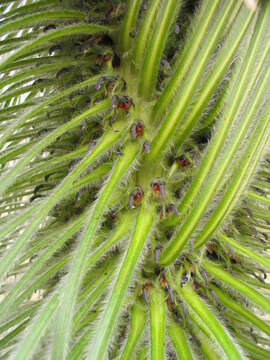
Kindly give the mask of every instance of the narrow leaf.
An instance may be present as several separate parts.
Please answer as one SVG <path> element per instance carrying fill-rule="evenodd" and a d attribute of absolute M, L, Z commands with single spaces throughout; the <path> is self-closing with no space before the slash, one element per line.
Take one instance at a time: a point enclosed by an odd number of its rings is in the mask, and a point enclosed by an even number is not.
<path fill-rule="evenodd" d="M 205 269 L 207 271 L 217 278 L 219 280 L 226 283 L 227 284 L 261 307 L 262 308 L 267 312 L 270 313 L 270 301 L 257 291 L 248 285 L 245 284 L 245 283 L 238 280 L 227 272 L 223 270 L 218 266 L 213 264 L 208 261 L 204 261 L 203 266 Z"/>
<path fill-rule="evenodd" d="M 55 30 L 47 34 L 41 36 L 29 43 L 28 43 L 22 47 L 0 63 L 0 72 L 4 69 L 11 63 L 15 60 L 22 56 L 30 53 L 34 49 L 51 41 L 59 39 L 64 37 L 77 35 L 80 34 L 87 34 L 91 35 L 97 32 L 106 32 L 110 31 L 108 27 L 100 25 L 83 24 L 81 25 L 75 25 L 58 30 Z"/>
<path fill-rule="evenodd" d="M 179 0 L 167 0 L 162 2 L 163 3 L 159 13 L 158 21 L 154 26 L 154 30 L 148 47 L 147 47 L 144 61 L 142 65 L 142 69 L 139 82 L 139 87 L 138 92 L 141 97 L 149 98 L 153 92 L 156 86 L 158 71 L 160 64 L 162 54 L 172 25 L 179 10 L 180 6 L 182 2 Z"/>
<path fill-rule="evenodd" d="M 186 336 L 180 325 L 181 324 L 177 324 L 173 321 L 171 321 L 167 327 L 168 334 L 175 348 L 177 355 L 180 360 L 192 360 L 193 358 L 189 345 L 187 341 Z"/>
<path fill-rule="evenodd" d="M 251 323 L 259 329 L 269 336 L 270 336 L 270 327 L 267 323 L 256 316 L 251 312 L 239 304 L 236 301 L 226 294 L 226 292 L 214 286 L 212 286 L 221 303 L 233 311 L 237 314 L 237 317 L 239 315 L 246 319 L 249 323 Z"/>
<path fill-rule="evenodd" d="M 165 355 L 165 319 L 166 305 L 164 296 L 162 292 L 154 288 L 151 288 L 150 293 L 150 326 L 151 348 L 151 360 L 163 360 Z"/>
<path fill-rule="evenodd" d="M 104 213 L 107 209 L 107 204 L 117 186 L 130 167 L 135 158 L 138 151 L 137 144 L 131 143 L 123 150 L 124 155 L 118 159 L 110 177 L 103 189 L 99 198 L 94 207 L 90 212 L 89 217 L 86 223 L 84 232 L 78 246 L 71 270 L 63 292 L 64 295 L 61 309 L 57 323 L 53 349 L 53 358 L 56 360 L 65 358 L 69 341 L 71 335 L 72 319 L 75 304 L 82 278 L 86 270 L 87 260 L 87 255 L 93 242 Z"/>
<path fill-rule="evenodd" d="M 121 356 L 121 360 L 127 360 L 131 359 L 133 354 L 135 350 L 135 348 L 143 332 L 145 327 L 146 317 L 146 312 L 144 306 L 140 303 L 136 303 L 132 306 L 131 313 L 131 318 L 129 335 L 123 352 Z"/>
<path fill-rule="evenodd" d="M 1 179 L 0 189 L 0 193 L 3 193 L 9 186 L 15 182 L 16 178 L 27 164 L 37 155 L 44 149 L 55 141 L 60 136 L 66 132 L 74 128 L 80 124 L 86 117 L 92 116 L 102 111 L 106 110 L 109 106 L 109 100 L 105 100 L 101 102 L 85 111 L 68 122 L 59 127 L 50 133 L 46 136 L 40 141 L 32 147 L 16 165 L 6 174 Z"/>
<path fill-rule="evenodd" d="M 21 19 L 13 21 L 10 21 L 0 26 L 0 35 L 4 34 L 4 33 L 17 30 L 27 26 L 32 26 L 37 23 L 39 25 L 43 22 L 47 22 L 52 20 L 63 19 L 83 19 L 85 16 L 84 12 L 66 10 L 63 10 L 59 11 L 52 11 L 44 12 L 26 16 Z"/>
<path fill-rule="evenodd" d="M 132 31 L 134 30 L 138 16 L 140 7 L 142 0 L 129 0 L 128 3 L 127 8 L 120 32 L 120 43 L 121 49 L 123 53 L 127 52 L 130 48 Z"/>
<path fill-rule="evenodd" d="M 202 2 L 200 9 L 197 12 L 196 17 L 193 24 L 192 35 L 190 35 L 190 39 L 188 39 L 182 54 L 180 55 L 180 59 L 176 67 L 173 75 L 169 81 L 167 85 L 154 107 L 153 114 L 153 118 L 157 118 L 161 114 L 162 114 L 166 107 L 173 99 L 175 93 L 180 84 L 190 67 L 201 44 L 203 40 L 206 36 L 206 32 L 209 27 L 212 20 L 220 4 L 220 0 L 214 0 L 209 3 Z M 215 30 L 215 37 L 217 34 Z M 158 1 L 153 1 L 156 3 Z"/>
<path fill-rule="evenodd" d="M 43 308 L 41 313 L 30 328 L 27 333 L 23 340 L 19 343 L 14 360 L 30 359 L 33 353 L 38 345 L 39 341 L 46 330 L 49 326 L 56 311 L 59 304 L 59 295 L 54 295 L 50 300 L 47 305 Z"/>
<path fill-rule="evenodd" d="M 219 236 L 220 239 L 232 247 L 235 251 L 240 253 L 241 254 L 245 255 L 251 259 L 255 260 L 257 262 L 269 270 L 270 270 L 270 260 L 267 258 L 255 253 L 255 252 L 242 245 L 231 238 L 228 237 L 221 233 Z"/>
<path fill-rule="evenodd" d="M 185 285 L 183 288 L 179 289 L 179 292 L 183 297 L 185 301 L 197 314 L 201 318 L 204 323 L 209 329 L 223 350 L 226 355 L 227 359 L 231 360 L 235 359 L 240 360 L 243 358 L 242 357 L 232 340 L 224 329 L 220 322 L 217 320 L 213 314 L 207 307 L 199 297 L 193 290 L 190 285 Z"/>
<path fill-rule="evenodd" d="M 102 360 L 106 357 L 107 351 L 113 331 L 115 327 L 117 318 L 119 314 L 126 292 L 142 249 L 151 229 L 154 217 L 154 211 L 146 205 L 142 205 L 137 216 L 136 224 L 130 243 L 128 250 L 126 254 L 110 297 L 103 315 L 102 320 L 98 326 L 94 341 L 88 357 L 89 360 Z"/>
<path fill-rule="evenodd" d="M 160 5 L 161 0 L 150 0 L 149 3 L 148 8 L 141 22 L 139 29 L 138 35 L 136 36 L 136 40 L 133 51 L 134 52 L 133 59 L 135 67 L 135 68 L 139 66 L 143 60 L 143 56 L 145 51 L 145 44 L 149 39 L 152 27 L 153 24 L 156 17 L 157 12 Z"/>

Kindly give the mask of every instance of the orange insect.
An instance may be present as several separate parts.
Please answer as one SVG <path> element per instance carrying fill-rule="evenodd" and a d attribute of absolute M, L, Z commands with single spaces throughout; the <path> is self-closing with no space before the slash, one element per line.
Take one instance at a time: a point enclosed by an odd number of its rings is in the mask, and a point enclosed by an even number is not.
<path fill-rule="evenodd" d="M 135 206 L 140 204 L 142 200 L 143 196 L 143 192 L 141 187 L 139 186 L 130 194 L 129 201 L 129 206 L 131 209 L 135 208 Z"/>
<path fill-rule="evenodd" d="M 181 168 L 184 168 L 190 165 L 190 161 L 183 155 L 182 155 L 176 159 L 176 161 Z"/>
<path fill-rule="evenodd" d="M 146 283 L 143 290 L 143 296 L 145 300 L 145 301 L 148 305 L 149 301 L 150 295 L 151 284 L 148 282 L 146 282 Z"/>

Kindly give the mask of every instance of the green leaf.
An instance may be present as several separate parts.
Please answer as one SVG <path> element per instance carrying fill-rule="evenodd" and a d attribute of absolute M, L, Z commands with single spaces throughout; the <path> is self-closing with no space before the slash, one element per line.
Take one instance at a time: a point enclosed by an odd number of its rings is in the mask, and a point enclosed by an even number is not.
<path fill-rule="evenodd" d="M 160 291 L 154 288 L 151 288 L 150 293 L 150 326 L 151 348 L 151 360 L 163 360 L 165 355 L 165 313 L 166 311 L 164 294 Z"/>
<path fill-rule="evenodd" d="M 214 336 L 226 355 L 226 358 L 230 360 L 235 359 L 241 360 L 242 357 L 233 341 L 224 329 L 220 322 L 215 317 L 213 314 L 207 307 L 199 297 L 192 289 L 190 285 L 185 285 L 182 289 L 178 288 L 179 292 L 184 299 L 186 303 L 190 306 L 201 319 Z"/>
<path fill-rule="evenodd" d="M 110 249 L 125 236 L 126 236 L 132 226 L 133 218 L 130 213 L 126 213 L 122 215 L 116 228 L 106 240 L 106 241 L 93 251 L 89 257 L 88 262 L 88 269 L 92 266 Z"/>
<path fill-rule="evenodd" d="M 35 276 L 38 272 L 57 250 L 59 250 L 68 239 L 78 231 L 79 231 L 83 224 L 86 218 L 85 214 L 77 220 L 72 224 L 68 228 L 63 235 L 58 238 L 55 242 L 51 244 L 49 248 L 39 257 L 37 261 L 35 261 L 19 280 L 7 295 L 1 303 L 1 307 L 0 316 L 1 318 L 13 310 L 12 306 L 19 296 L 22 291 L 26 288 L 29 283 Z M 18 306 L 17 302 L 15 306 Z"/>
<path fill-rule="evenodd" d="M 0 340 L 0 345 L 3 350 L 6 348 L 4 347 L 10 347 L 14 341 L 14 337 L 15 338 L 21 333 L 22 333 L 25 328 L 27 324 L 27 320 L 16 327 L 11 331 L 4 337 Z"/>
<path fill-rule="evenodd" d="M 16 178 L 27 164 L 44 149 L 55 141 L 60 136 L 66 132 L 76 127 L 86 118 L 108 109 L 109 105 L 109 100 L 104 100 L 80 114 L 65 124 L 64 124 L 53 131 L 32 147 L 18 163 L 1 179 L 0 193 L 2 193 L 10 186 L 15 182 Z"/>
<path fill-rule="evenodd" d="M 177 355 L 180 360 L 192 360 L 193 358 L 190 348 L 190 347 L 187 341 L 186 336 L 183 330 L 180 325 L 181 324 L 177 324 L 173 321 L 170 321 L 169 325 L 167 327 L 168 334 L 173 344 L 176 351 Z"/>
<path fill-rule="evenodd" d="M 270 205 L 270 199 L 264 196 L 262 196 L 252 192 L 248 192 L 248 197 L 250 197 L 250 198 L 261 202 L 266 204 Z"/>
<path fill-rule="evenodd" d="M 69 19 L 83 19 L 85 18 L 85 14 L 83 12 L 66 10 L 62 10 L 60 11 L 52 11 L 37 13 L 33 15 L 26 16 L 21 19 L 13 21 L 9 21 L 9 22 L 0 26 L 0 33 L 1 35 L 7 32 L 8 32 L 16 30 L 29 26 L 34 26 L 32 25 L 37 24 L 39 25 L 43 22 L 47 22 L 53 20 L 64 19 L 62 20 Z"/>
<path fill-rule="evenodd" d="M 182 116 L 183 116 L 189 102 L 199 84 L 200 77 L 201 77 L 211 54 L 212 46 L 209 50 L 202 53 L 203 58 L 197 58 L 197 63 L 194 72 L 191 73 L 185 83 L 185 85 L 176 97 L 167 115 L 157 133 L 151 145 L 151 150 L 148 158 L 149 162 L 156 160 L 157 161 L 166 149 L 169 142 L 175 131 Z M 217 26 L 226 25 L 227 17 L 231 12 L 234 2 L 226 2 L 224 11 L 221 12 L 222 19 Z M 252 18 L 252 14 L 249 10 L 245 15 L 240 32 L 243 36 Z M 218 40 L 213 37 L 213 40 Z M 208 44 L 211 45 L 212 41 Z"/>
<path fill-rule="evenodd" d="M 90 330 L 86 330 L 85 332 L 77 342 L 71 350 L 67 357 L 67 360 L 76 360 L 82 358 L 83 354 L 85 348 L 89 342 L 92 331 Z"/>
<path fill-rule="evenodd" d="M 228 308 L 235 312 L 238 316 L 240 315 L 248 321 L 248 323 L 251 323 L 259 329 L 269 336 L 270 336 L 270 326 L 264 321 L 259 318 L 239 304 L 233 299 L 225 293 L 225 292 L 214 286 L 210 286 L 214 289 L 215 293 L 218 297 L 220 302 Z"/>
<path fill-rule="evenodd" d="M 138 352 L 136 358 L 136 360 L 147 360 L 147 358 L 148 354 L 146 346 L 142 346 Z"/>
<path fill-rule="evenodd" d="M 246 150 L 242 158 L 241 164 L 235 171 L 228 190 L 227 190 L 215 211 L 211 216 L 198 237 L 195 240 L 194 247 L 197 248 L 201 246 L 205 243 L 217 228 L 221 221 L 233 208 L 237 202 L 253 174 L 264 150 L 270 139 L 270 128 L 268 118 L 268 111 L 267 111 L 253 132 L 252 137 L 247 145 Z M 270 107 L 266 110 L 270 109 Z"/>
<path fill-rule="evenodd" d="M 80 25 L 75 25 L 64 28 L 57 30 L 52 31 L 49 33 L 41 36 L 29 43 L 23 46 L 5 60 L 0 63 L 0 71 L 4 70 L 6 67 L 17 59 L 29 53 L 36 48 L 49 42 L 55 40 L 68 36 L 72 36 L 82 34 L 88 34 L 90 35 L 99 32 L 109 32 L 113 30 L 105 26 L 99 25 L 85 24 Z"/>
<path fill-rule="evenodd" d="M 123 150 L 124 154 L 117 162 L 94 207 L 90 212 L 83 234 L 76 252 L 72 267 L 63 292 L 64 296 L 58 321 L 58 325 L 66 331 L 59 331 L 57 326 L 54 340 L 53 355 L 54 359 L 63 359 L 66 353 L 71 332 L 72 318 L 73 309 L 75 304 L 81 281 L 86 268 L 88 251 L 92 244 L 104 213 L 106 209 L 106 205 L 117 186 L 130 167 L 136 156 L 138 151 L 137 144 L 131 143 Z"/>
<path fill-rule="evenodd" d="M 131 319 L 129 335 L 124 349 L 121 355 L 121 360 L 129 360 L 132 356 L 135 350 L 135 348 L 145 328 L 146 318 L 146 312 L 144 306 L 140 303 L 138 302 L 133 305 L 131 311 Z"/>
<path fill-rule="evenodd" d="M 224 77 L 225 73 L 233 59 L 233 57 L 239 46 L 243 38 L 244 32 L 242 26 L 242 20 L 240 16 L 233 24 L 232 30 L 227 37 L 219 53 L 209 76 L 206 80 L 198 98 L 196 101 L 192 110 L 185 118 L 184 124 L 181 125 L 179 133 L 176 134 L 176 146 L 180 147 L 188 136 L 199 119 L 202 113 L 211 99 L 219 83 Z M 261 49 L 262 40 L 265 38 L 265 30 L 269 21 L 268 9 L 266 5 L 257 20 L 255 30 L 253 34 L 247 54 L 245 55 L 246 59 L 245 64 L 242 68 L 243 70 L 242 74 L 234 95 L 232 103 L 226 116 L 226 122 L 228 127 L 231 118 L 236 117 L 242 106 L 248 98 L 249 92 L 253 87 L 257 77 L 265 61 L 270 46 L 266 46 L 265 50 L 261 56 L 254 70 L 256 60 Z M 225 127 L 223 136 L 226 137 L 226 132 Z M 238 28 L 242 29 L 240 32 Z"/>
<path fill-rule="evenodd" d="M 231 90 L 231 94 L 229 98 L 230 104 L 226 110 L 224 117 L 225 120 L 221 121 L 218 125 L 217 130 L 210 143 L 202 160 L 200 167 L 187 192 L 181 202 L 179 209 L 180 213 L 184 215 L 191 205 L 214 163 L 219 151 L 225 140 L 233 120 L 235 116 L 240 114 L 243 105 L 248 98 L 258 76 L 264 65 L 265 60 L 269 50 L 269 45 L 267 45 L 263 54 L 258 63 L 257 61 L 258 55 L 261 51 L 261 41 L 265 36 L 265 32 L 269 19 L 268 5 L 266 2 L 264 7 L 257 22 L 257 26 L 249 47 L 248 52 L 243 63 L 235 84 L 237 85 Z M 239 130 L 232 140 L 232 142 L 227 148 L 226 155 L 223 156 L 223 161 L 220 163 L 223 169 L 223 174 L 219 177 L 222 178 L 226 168 L 230 163 L 234 153 L 239 145 L 244 134 L 253 118 L 254 112 L 257 109 L 259 102 L 264 95 L 266 87 L 261 87 L 256 95 L 257 101 L 255 101 L 255 98 L 251 99 L 251 105 L 247 112 L 247 116 L 244 117 Z M 264 83 L 267 87 L 267 79 L 264 79 Z M 218 180 L 215 173 L 215 182 Z M 237 35 L 240 33 L 237 30 Z M 199 207 L 202 208 L 202 203 Z"/>
<path fill-rule="evenodd" d="M 243 346 L 248 349 L 251 353 L 252 355 L 252 359 L 257 360 L 265 359 L 269 358 L 270 354 L 270 351 L 251 343 L 251 342 L 244 339 L 240 337 L 238 340 L 239 344 Z"/>
<path fill-rule="evenodd" d="M 196 239 L 194 245 L 196 249 L 203 245 L 209 238 L 220 222 L 233 206 L 241 194 L 240 188 L 244 190 L 247 183 L 254 171 L 264 149 L 269 139 L 270 129 L 267 118 L 268 109 L 264 109 L 266 110 L 257 122 L 257 126 L 253 131 L 252 136 L 250 136 L 246 145 L 246 150 L 243 156 L 241 164 L 235 169 L 229 190 L 226 191 L 223 198 L 200 234 Z M 205 211 L 209 202 L 215 194 L 217 187 L 217 183 L 222 180 L 222 176 L 224 176 L 225 167 L 227 162 L 227 154 L 233 148 L 234 142 L 238 140 L 238 132 L 229 143 L 226 149 L 211 175 L 207 180 L 204 190 L 197 200 L 192 210 L 187 217 L 181 229 L 162 254 L 160 260 L 162 264 L 167 264 L 174 260 L 184 247 Z"/>
<path fill-rule="evenodd" d="M 230 274 L 223 270 L 218 266 L 213 264 L 208 261 L 204 261 L 203 266 L 205 269 L 207 271 L 217 278 L 219 280 L 226 283 L 227 284 L 239 292 L 269 313 L 270 311 L 270 301 L 258 292 L 251 287 L 247 285 L 242 282 L 240 282 Z"/>
<path fill-rule="evenodd" d="M 38 11 L 45 8 L 50 7 L 54 4 L 55 4 L 60 0 L 41 0 L 34 3 L 27 4 L 23 6 L 18 7 L 13 9 L 12 8 L 7 12 L 4 15 L 5 18 L 13 16 L 17 16 L 25 14 L 28 14 L 36 10 Z M 5 0 L 1 1 L 3 2 Z"/>
<path fill-rule="evenodd" d="M 139 28 L 138 35 L 136 36 L 136 40 L 134 45 L 133 54 L 134 70 L 140 66 L 143 60 L 143 58 L 145 51 L 145 44 L 149 39 L 151 32 L 152 26 L 156 17 L 158 9 L 160 5 L 160 0 L 150 0 L 149 3 L 148 8 L 146 12 L 144 17 L 142 19 Z"/>
<path fill-rule="evenodd" d="M 148 236 L 152 226 L 154 217 L 154 211 L 145 204 L 141 206 L 138 213 L 135 228 L 126 254 L 111 294 L 106 306 L 102 319 L 98 325 L 94 341 L 88 357 L 94 360 L 101 360 L 105 358 L 111 337 L 116 324 L 115 323 L 120 312 L 125 295 L 139 257 L 142 249 Z"/>
<path fill-rule="evenodd" d="M 17 228 L 17 227 L 21 225 L 35 213 L 40 205 L 40 203 L 36 203 L 31 207 L 23 212 L 21 212 L 13 218 L 11 219 L 0 227 L 0 238 L 4 238 L 7 234 L 14 232 Z"/>
<path fill-rule="evenodd" d="M 53 82 L 52 80 L 50 81 L 45 81 L 41 84 L 38 84 L 34 85 L 34 84 L 27 86 L 21 88 L 13 91 L 9 91 L 0 96 L 0 103 L 2 103 L 8 101 L 9 101 L 14 98 L 16 99 L 21 95 L 25 94 L 31 91 L 39 91 L 39 90 L 48 88 L 48 89 L 52 87 Z"/>
<path fill-rule="evenodd" d="M 80 61 L 76 60 L 66 60 L 62 59 L 61 61 L 56 61 L 55 63 L 49 64 L 44 65 L 36 68 L 32 68 L 22 71 L 18 72 L 14 75 L 9 75 L 11 76 L 7 77 L 0 81 L 0 87 L 1 89 L 10 84 L 15 83 L 22 80 L 29 80 L 36 76 L 37 75 L 45 75 L 49 73 L 52 74 L 52 73 L 65 67 L 74 66 L 81 64 L 81 65 L 86 63 L 86 60 L 84 59 Z"/>
<path fill-rule="evenodd" d="M 0 148 L 2 148 L 6 142 L 7 142 L 14 130 L 25 124 L 26 120 L 37 115 L 45 110 L 47 106 L 67 96 L 80 89 L 84 88 L 84 87 L 93 85 L 97 82 L 100 77 L 100 75 L 98 75 L 86 80 L 67 89 L 50 97 L 50 98 L 46 100 L 40 104 L 36 106 L 28 112 L 20 117 L 17 121 L 13 122 L 6 130 L 3 134 L 0 140 Z"/>
<path fill-rule="evenodd" d="M 23 339 L 19 344 L 14 359 L 18 360 L 23 359 L 29 359 L 32 355 L 38 345 L 39 341 L 46 330 L 49 326 L 56 311 L 59 304 L 59 296 L 56 294 L 51 298 L 43 309 L 41 313 L 34 322 L 28 331 Z"/>
<path fill-rule="evenodd" d="M 99 297 L 103 294 L 110 283 L 114 274 L 111 268 L 110 271 L 105 277 L 99 276 L 98 280 L 98 284 L 95 284 L 95 286 L 93 290 L 83 303 L 74 315 L 73 320 L 73 331 L 77 331 L 80 330 L 81 324 L 83 320 L 91 308 L 91 307 Z"/>
<path fill-rule="evenodd" d="M 138 92 L 140 96 L 144 98 L 149 99 L 153 93 L 153 88 L 155 89 L 157 80 L 158 72 L 159 67 L 161 59 L 171 27 L 175 20 L 177 14 L 181 5 L 182 1 L 178 0 L 169 0 L 163 1 L 158 17 L 157 21 L 153 27 L 153 33 L 149 45 L 146 49 L 145 57 L 141 69 L 142 69 L 140 77 L 139 84 Z"/>
<path fill-rule="evenodd" d="M 58 188 L 46 199 L 42 202 L 37 209 L 37 212 L 32 219 L 31 223 L 28 227 L 17 240 L 15 244 L 8 250 L 7 255 L 1 260 L 0 265 L 0 278 L 4 279 L 3 278 L 9 270 L 13 265 L 20 251 L 24 248 L 25 244 L 37 230 L 41 223 L 50 211 L 56 204 L 59 201 L 65 196 L 68 190 L 81 173 L 83 173 L 97 157 L 103 154 L 114 142 L 120 136 L 119 132 L 110 133 L 109 131 L 108 136 L 104 136 L 94 149 L 80 162 L 64 180 Z"/>
<path fill-rule="evenodd" d="M 133 30 L 134 30 L 138 16 L 140 7 L 142 0 L 129 0 L 128 2 L 127 9 L 125 13 L 125 15 L 121 28 L 120 35 L 120 39 L 119 41 L 121 50 L 124 54 L 126 52 L 130 49 L 131 43 L 131 35 Z"/>
<path fill-rule="evenodd" d="M 198 51 L 201 44 L 206 35 L 206 32 L 209 27 L 218 8 L 220 4 L 220 0 L 215 0 L 210 3 L 202 2 L 200 9 L 197 12 L 193 21 L 190 37 L 187 41 L 184 48 L 183 52 L 180 54 L 180 58 L 172 76 L 157 102 L 154 107 L 153 114 L 153 118 L 157 118 L 164 111 L 168 104 L 172 101 L 176 91 L 190 67 L 195 56 Z M 149 16 L 145 17 L 145 22 L 147 22 Z M 158 3 L 156 0 L 154 3 Z M 215 37 L 217 34 L 215 31 Z"/>
<path fill-rule="evenodd" d="M 238 242 L 237 242 L 231 238 L 228 237 L 221 233 L 218 237 L 223 241 L 232 247 L 235 251 L 240 253 L 241 254 L 245 255 L 251 259 L 252 259 L 260 264 L 269 270 L 270 270 L 270 260 L 258 254 L 244 246 L 243 246 Z"/>

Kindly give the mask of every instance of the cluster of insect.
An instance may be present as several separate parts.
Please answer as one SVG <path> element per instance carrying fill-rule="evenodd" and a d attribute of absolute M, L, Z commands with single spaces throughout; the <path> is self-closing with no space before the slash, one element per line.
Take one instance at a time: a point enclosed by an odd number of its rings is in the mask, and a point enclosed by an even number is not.
<path fill-rule="evenodd" d="M 163 248 L 162 245 L 157 245 L 154 251 L 154 278 L 158 277 L 161 289 L 163 289 L 165 293 L 168 307 L 177 318 L 185 316 L 186 313 L 184 301 L 179 300 L 182 310 L 180 315 L 176 307 L 177 301 L 175 293 L 166 276 L 165 269 L 161 268 L 159 264 L 159 255 Z M 150 182 L 153 200 L 158 202 L 157 210 L 161 219 L 166 218 L 172 214 L 179 217 L 180 213 L 176 205 L 171 202 L 167 202 L 166 189 L 166 183 L 162 180 L 158 180 Z M 115 94 L 111 96 L 110 107 L 115 115 L 120 111 L 126 111 L 130 116 L 130 111 L 135 107 L 132 99 L 126 95 L 117 95 Z M 145 125 L 142 119 L 137 119 L 130 125 L 130 135 L 132 141 L 144 136 L 145 131 Z M 142 187 L 138 185 L 129 195 L 129 208 L 134 209 L 139 206 L 142 202 L 144 194 Z M 148 277 L 143 283 L 138 285 L 137 293 L 139 297 L 143 299 L 146 304 L 149 304 L 150 292 L 152 284 L 151 277 Z M 184 271 L 180 283 L 181 286 L 195 276 L 195 272 L 193 268 L 192 263 L 187 261 L 189 265 L 189 270 Z M 173 160 L 183 169 L 191 166 L 191 162 L 185 155 L 181 155 Z M 148 153 L 150 152 L 150 144 L 148 140 L 143 141 L 143 152 Z M 97 84 L 97 89 L 104 85 L 108 79 L 102 77 Z M 201 275 L 204 280 L 206 285 L 208 285 L 208 279 L 204 270 L 201 270 Z M 194 281 L 195 290 L 200 291 L 200 287 L 198 282 Z M 110 120 L 110 126 L 112 126 L 112 120 Z"/>
<path fill-rule="evenodd" d="M 228 321 L 225 313 L 225 309 L 221 302 L 220 302 L 212 285 L 217 286 L 219 285 L 209 277 L 203 267 L 196 262 L 192 260 L 188 254 L 182 254 L 181 256 L 174 265 L 175 273 L 173 277 L 168 269 L 161 267 L 159 263 L 160 254 L 164 248 L 160 244 L 155 247 L 153 254 L 154 258 L 154 274 L 149 276 L 145 276 L 143 281 L 137 284 L 137 292 L 138 296 L 145 304 L 149 304 L 151 287 L 156 287 L 157 284 L 156 279 L 158 279 L 159 288 L 163 289 L 168 309 L 176 320 L 182 322 L 187 320 L 187 316 L 186 306 L 184 300 L 179 297 L 177 291 L 177 285 L 181 288 L 188 282 L 192 283 L 194 291 L 201 297 L 209 299 L 216 307 L 220 315 L 224 322 Z M 213 260 L 213 256 L 217 260 L 221 255 L 219 246 L 214 242 L 208 242 L 205 253 L 206 257 Z M 232 264 L 237 260 L 233 254 L 230 258 Z M 246 299 L 243 299 L 246 303 L 247 308 L 249 304 Z M 253 333 L 252 327 L 249 332 Z"/>
<path fill-rule="evenodd" d="M 179 284 L 181 288 L 189 281 L 193 281 L 193 289 L 199 294 L 204 296 L 206 292 L 210 296 L 222 313 L 222 307 L 215 293 L 212 289 L 208 289 L 209 282 L 207 274 L 203 268 L 195 266 L 191 260 L 185 255 L 183 255 L 177 267 L 177 271 L 179 280 Z M 163 248 L 161 245 L 157 245 L 154 251 L 155 274 L 158 278 L 159 286 L 164 292 L 168 308 L 177 320 L 185 319 L 187 315 L 186 312 L 186 307 L 184 301 L 178 297 L 177 293 L 174 291 L 175 283 L 170 277 L 169 273 L 166 275 L 166 269 L 159 266 L 159 256 Z M 151 287 L 154 286 L 149 279 L 146 279 L 143 284 L 137 284 L 137 295 L 147 304 L 149 303 Z"/>

